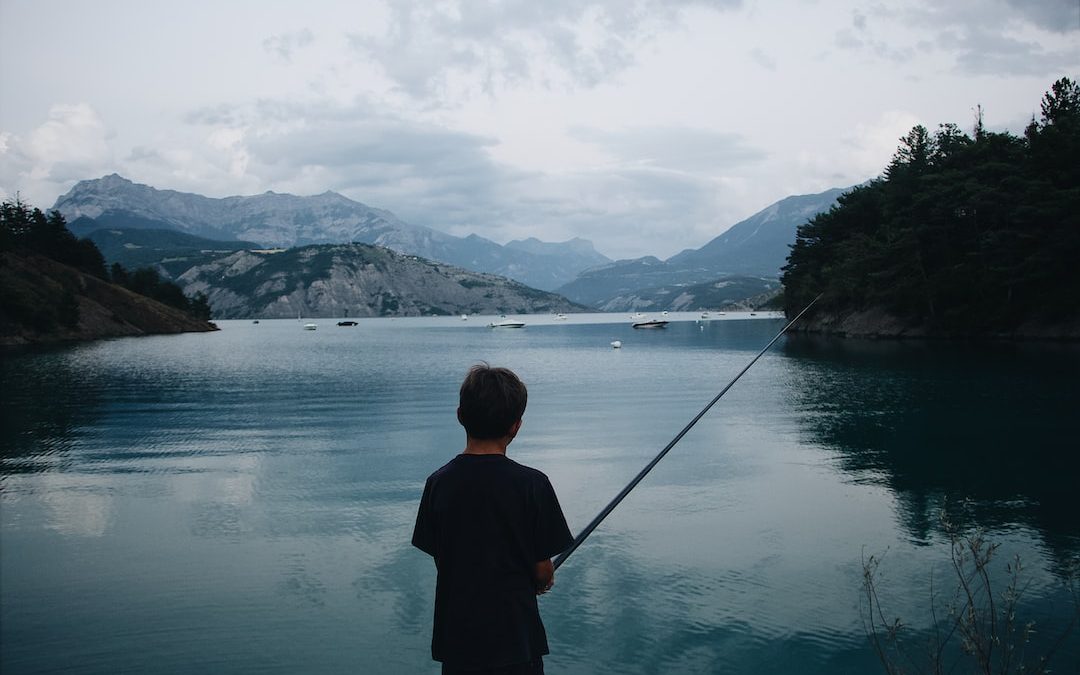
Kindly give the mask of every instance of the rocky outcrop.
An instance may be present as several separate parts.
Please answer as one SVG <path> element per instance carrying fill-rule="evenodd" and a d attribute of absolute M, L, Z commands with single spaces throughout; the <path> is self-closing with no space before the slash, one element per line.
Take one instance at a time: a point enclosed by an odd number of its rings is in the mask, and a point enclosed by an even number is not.
<path fill-rule="evenodd" d="M 47 258 L 35 255 L 25 256 L 5 252 L 0 255 L 0 346 L 10 346 L 90 340 L 111 337 L 212 331 L 217 328 L 211 323 L 193 318 L 180 311 Z"/>
<path fill-rule="evenodd" d="M 205 292 L 217 318 L 257 318 L 401 316 L 472 314 L 571 312 L 584 309 L 557 295 L 540 291 L 503 277 L 475 272 L 413 256 L 400 255 L 386 248 L 361 244 L 307 246 L 276 252 L 241 251 L 190 269 L 178 278 L 186 293 Z"/>

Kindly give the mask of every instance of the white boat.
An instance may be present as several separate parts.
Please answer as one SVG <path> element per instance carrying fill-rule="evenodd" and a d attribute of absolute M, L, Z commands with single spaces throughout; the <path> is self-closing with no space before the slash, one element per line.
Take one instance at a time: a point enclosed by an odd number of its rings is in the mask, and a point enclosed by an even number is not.
<path fill-rule="evenodd" d="M 610 343 L 612 348 L 616 349 L 620 349 L 622 345 L 621 341 L 617 340 L 615 340 Z"/>
<path fill-rule="evenodd" d="M 489 323 L 489 328 L 522 328 L 526 325 L 524 322 L 507 319 L 496 322 Z"/>
<path fill-rule="evenodd" d="M 648 329 L 665 328 L 669 322 L 662 320 L 647 320 L 649 321 L 636 322 L 632 324 L 632 327 L 636 329 Z"/>
<path fill-rule="evenodd" d="M 462 321 L 466 321 L 468 320 L 468 316 L 466 314 L 462 314 L 460 317 Z"/>
<path fill-rule="evenodd" d="M 313 331 L 317 329 L 317 324 L 313 323 L 306 323 L 308 324 L 304 324 L 303 329 L 305 330 L 309 330 Z"/>
<path fill-rule="evenodd" d="M 703 319 L 708 319 L 709 317 L 709 313 L 707 312 L 702 312 L 700 318 Z"/>
<path fill-rule="evenodd" d="M 558 320 L 566 320 L 567 318 L 565 314 L 561 313 L 560 313 L 556 315 L 555 319 Z"/>

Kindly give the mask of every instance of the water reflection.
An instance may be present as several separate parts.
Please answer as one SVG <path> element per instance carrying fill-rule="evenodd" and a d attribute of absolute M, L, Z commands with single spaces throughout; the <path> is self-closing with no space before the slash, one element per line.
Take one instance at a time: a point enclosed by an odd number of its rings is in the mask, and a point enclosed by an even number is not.
<path fill-rule="evenodd" d="M 797 420 L 811 441 L 836 451 L 835 464 L 855 481 L 885 485 L 897 496 L 900 521 L 915 541 L 925 542 L 939 529 L 938 514 L 947 498 L 954 518 L 966 519 L 985 527 L 1007 529 L 1020 525 L 1034 528 L 1059 558 L 1080 552 L 1080 522 L 1075 517 L 1075 481 L 1080 469 L 1080 455 L 1062 441 L 1072 436 L 1080 373 L 1080 349 L 1071 346 L 858 341 L 801 336 L 787 341 L 784 354 L 799 360 L 788 375 L 798 403 Z"/>
<path fill-rule="evenodd" d="M 80 437 L 79 430 L 92 425 L 101 412 L 101 390 L 95 374 L 72 366 L 72 349 L 54 348 L 17 353 L 12 351 L 4 355 L 0 383 L 4 400 L 0 410 L 0 482 L 5 475 L 48 470 L 64 463 L 68 453 Z"/>

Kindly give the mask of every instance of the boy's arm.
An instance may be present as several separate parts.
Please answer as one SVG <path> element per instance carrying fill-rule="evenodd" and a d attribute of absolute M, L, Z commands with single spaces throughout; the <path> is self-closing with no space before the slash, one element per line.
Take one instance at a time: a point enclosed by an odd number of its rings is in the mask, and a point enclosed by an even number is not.
<path fill-rule="evenodd" d="M 434 529 L 434 524 L 430 515 L 431 483 L 430 478 L 426 483 L 419 507 L 412 537 L 412 545 L 434 557 L 436 553 L 436 537 Z"/>
<path fill-rule="evenodd" d="M 550 558 L 536 563 L 534 569 L 534 579 L 537 596 L 550 590 L 554 583 L 554 567 Z"/>

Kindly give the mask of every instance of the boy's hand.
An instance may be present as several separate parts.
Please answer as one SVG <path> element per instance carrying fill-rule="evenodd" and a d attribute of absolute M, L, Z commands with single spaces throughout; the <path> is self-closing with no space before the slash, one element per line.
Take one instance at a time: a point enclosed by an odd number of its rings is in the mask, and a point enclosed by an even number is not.
<path fill-rule="evenodd" d="M 537 596 L 550 590 L 554 584 L 554 567 L 552 561 L 549 559 L 535 563 L 534 579 Z"/>

